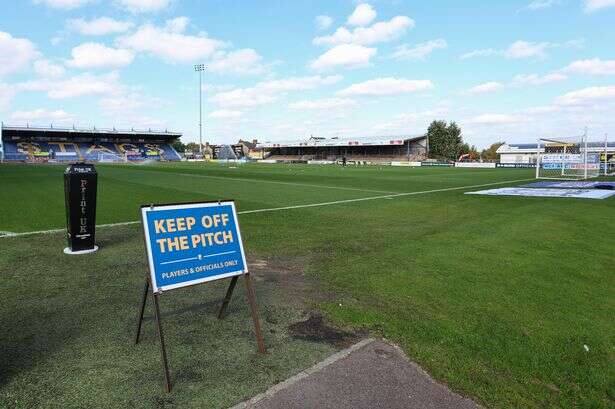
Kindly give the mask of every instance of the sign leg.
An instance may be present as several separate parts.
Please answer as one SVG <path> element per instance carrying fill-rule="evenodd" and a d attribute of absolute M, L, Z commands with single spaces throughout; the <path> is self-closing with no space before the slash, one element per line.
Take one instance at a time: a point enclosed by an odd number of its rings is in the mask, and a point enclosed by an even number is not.
<path fill-rule="evenodd" d="M 145 283 L 140 310 L 138 318 L 137 329 L 135 339 L 135 345 L 139 343 L 141 330 L 143 319 L 144 313 L 149 287 L 149 281 L 146 277 Z"/>
<path fill-rule="evenodd" d="M 225 315 L 225 311 L 229 303 L 231 298 L 238 279 L 238 276 L 237 276 L 232 277 L 232 278 L 224 299 L 219 311 L 218 315 L 218 319 L 222 319 Z"/>
<path fill-rule="evenodd" d="M 255 335 L 257 340 L 258 348 L 259 353 L 264 354 L 266 353 L 264 342 L 261 332 L 257 305 L 253 288 L 250 275 L 249 273 L 244 274 L 247 293 L 248 300 L 250 305 L 252 318 L 253 319 Z"/>
<path fill-rule="evenodd" d="M 171 390 L 170 376 L 169 369 L 164 340 L 160 317 L 159 298 L 159 294 L 154 294 L 153 296 L 155 311 L 155 316 L 160 344 L 161 354 L 161 358 L 165 380 L 165 392 L 170 392 Z"/>

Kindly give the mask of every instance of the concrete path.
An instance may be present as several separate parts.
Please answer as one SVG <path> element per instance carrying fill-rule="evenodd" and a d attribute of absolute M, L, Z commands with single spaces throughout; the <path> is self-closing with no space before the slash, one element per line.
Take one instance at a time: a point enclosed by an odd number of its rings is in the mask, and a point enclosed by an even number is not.
<path fill-rule="evenodd" d="M 382 408 L 393 409 L 441 409 L 476 409 L 481 408 L 476 403 L 451 391 L 445 386 L 435 381 L 416 364 L 408 360 L 404 353 L 397 347 L 381 340 L 367 339 L 333 355 L 324 361 L 273 387 L 264 393 L 237 405 L 231 409 L 290 409 L 297 408 L 366 409 Z"/>

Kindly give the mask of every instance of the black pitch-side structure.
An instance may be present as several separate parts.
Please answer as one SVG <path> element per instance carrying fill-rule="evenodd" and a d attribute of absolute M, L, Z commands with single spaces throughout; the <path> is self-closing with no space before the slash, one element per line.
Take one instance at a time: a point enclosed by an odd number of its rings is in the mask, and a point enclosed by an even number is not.
<path fill-rule="evenodd" d="M 64 173 L 65 201 L 67 224 L 67 233 L 68 247 L 64 249 L 64 253 L 69 254 L 83 254 L 95 252 L 98 248 L 95 244 L 96 211 L 97 189 L 97 173 L 93 165 L 84 163 L 70 165 Z"/>

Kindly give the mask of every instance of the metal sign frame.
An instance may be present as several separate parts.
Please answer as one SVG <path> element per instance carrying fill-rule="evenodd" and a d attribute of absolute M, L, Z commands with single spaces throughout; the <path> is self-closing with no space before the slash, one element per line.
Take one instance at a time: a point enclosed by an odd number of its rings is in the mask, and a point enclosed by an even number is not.
<path fill-rule="evenodd" d="M 164 392 L 170 392 L 172 387 L 168 360 L 161 321 L 160 306 L 160 295 L 167 291 L 191 286 L 207 282 L 230 278 L 232 278 L 217 315 L 218 319 L 224 319 L 226 309 L 230 301 L 239 276 L 244 276 L 247 296 L 253 322 L 255 335 L 259 353 L 265 354 L 266 350 L 261 331 L 257 305 L 253 287 L 245 255 L 239 222 L 234 201 L 230 200 L 223 201 L 198 202 L 150 205 L 141 206 L 142 224 L 150 274 L 146 274 L 145 283 L 138 315 L 136 334 L 134 341 L 135 345 L 139 343 L 147 297 L 151 289 L 157 333 L 160 342 L 161 360 L 164 377 Z M 240 270 L 201 278 L 167 286 L 157 286 L 154 261 L 152 255 L 147 216 L 148 211 L 157 210 L 172 210 L 220 206 L 223 205 L 231 205 L 244 268 Z"/>

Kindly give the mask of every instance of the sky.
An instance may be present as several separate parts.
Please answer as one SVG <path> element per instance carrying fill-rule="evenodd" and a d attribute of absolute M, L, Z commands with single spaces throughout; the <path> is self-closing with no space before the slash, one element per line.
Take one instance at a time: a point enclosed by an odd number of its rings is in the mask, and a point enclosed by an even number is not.
<path fill-rule="evenodd" d="M 67 126 L 130 129 L 167 129 L 184 133 L 183 142 L 199 141 L 199 77 L 193 65 L 203 63 L 203 142 L 232 143 L 240 138 L 264 141 L 296 140 L 311 136 L 350 137 L 423 134 L 433 119 L 457 122 L 463 130 L 464 140 L 482 149 L 495 141 L 534 142 L 540 137 L 571 136 L 581 134 L 586 126 L 591 138 L 602 141 L 606 132 L 615 137 L 615 0 L 466 0 L 434 0 L 430 1 L 376 0 L 367 3 L 350 0 L 304 1 L 158 0 L 16 0 L 0 14 L 0 120 L 11 125 Z"/>

